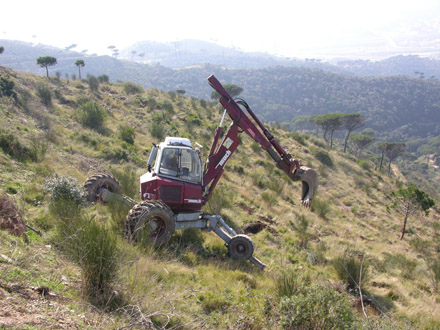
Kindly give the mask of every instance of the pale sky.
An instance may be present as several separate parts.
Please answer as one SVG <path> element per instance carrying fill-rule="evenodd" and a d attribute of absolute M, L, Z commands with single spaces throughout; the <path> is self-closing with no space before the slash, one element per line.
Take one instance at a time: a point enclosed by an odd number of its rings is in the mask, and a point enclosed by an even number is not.
<path fill-rule="evenodd" d="M 412 26 L 434 25 L 435 35 L 440 41 L 440 0 L 294 0 L 290 1 L 276 0 L 261 1 L 239 0 L 165 0 L 145 1 L 129 0 L 120 1 L 82 0 L 35 0 L 29 1 L 19 0 L 5 1 L 1 3 L 0 39 L 13 39 L 46 44 L 63 48 L 73 44 L 78 44 L 76 51 L 88 50 L 88 53 L 109 54 L 108 45 L 114 45 L 121 50 L 137 41 L 148 40 L 174 42 L 185 39 L 198 39 L 236 47 L 246 51 L 262 51 L 289 57 L 311 57 L 333 47 L 355 47 L 361 41 L 385 40 L 392 46 L 398 38 L 408 36 L 412 33 Z"/>

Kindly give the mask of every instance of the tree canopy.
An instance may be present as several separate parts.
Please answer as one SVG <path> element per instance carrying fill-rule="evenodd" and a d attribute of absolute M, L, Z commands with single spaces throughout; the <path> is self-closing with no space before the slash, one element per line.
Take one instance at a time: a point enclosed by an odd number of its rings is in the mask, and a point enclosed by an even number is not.
<path fill-rule="evenodd" d="M 84 60 L 78 59 L 74 64 L 78 67 L 79 73 L 79 79 L 81 79 L 81 72 L 80 68 L 85 66 Z"/>
<path fill-rule="evenodd" d="M 434 200 L 430 198 L 428 194 L 421 190 L 416 187 L 415 185 L 411 184 L 406 189 L 402 188 L 393 194 L 393 196 L 395 199 L 395 205 L 399 207 L 404 213 L 404 218 L 401 236 L 400 237 L 401 241 L 404 237 L 406 228 L 407 221 L 410 216 L 416 212 L 424 212 L 427 216 L 429 209 L 435 205 Z"/>
<path fill-rule="evenodd" d="M 361 113 L 351 113 L 349 114 L 345 114 L 342 118 L 342 127 L 347 130 L 347 133 L 344 142 L 344 152 L 346 152 L 347 144 L 349 138 L 351 133 L 358 128 L 362 127 L 365 123 L 366 121 Z"/>
<path fill-rule="evenodd" d="M 225 89 L 230 95 L 233 98 L 239 95 L 243 92 L 243 88 L 233 84 L 224 84 L 223 86 Z M 215 91 L 214 90 L 211 94 L 211 99 L 214 100 L 218 100 L 220 97 L 220 95 Z"/>
<path fill-rule="evenodd" d="M 57 59 L 53 57 L 49 56 L 46 56 L 42 57 L 38 57 L 37 60 L 37 64 L 41 66 L 40 67 L 44 68 L 45 66 L 46 70 L 47 77 L 49 77 L 48 68 L 48 66 L 52 66 L 57 64 Z"/>
<path fill-rule="evenodd" d="M 358 157 L 362 156 L 361 155 L 363 150 L 374 141 L 374 137 L 367 135 L 361 134 L 359 135 L 355 135 L 350 138 L 351 146 L 355 155 Z"/>

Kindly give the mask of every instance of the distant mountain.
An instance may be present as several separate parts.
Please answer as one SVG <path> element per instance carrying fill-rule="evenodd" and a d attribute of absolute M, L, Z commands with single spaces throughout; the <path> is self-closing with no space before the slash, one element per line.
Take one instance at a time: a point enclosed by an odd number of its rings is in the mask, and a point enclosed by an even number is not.
<path fill-rule="evenodd" d="M 301 66 L 319 68 L 341 72 L 342 70 L 318 59 L 302 60 L 275 56 L 268 53 L 258 52 L 245 52 L 237 48 L 225 47 L 214 43 L 197 40 L 187 39 L 169 43 L 162 43 L 151 41 L 140 41 L 125 49 L 121 50 L 120 55 L 123 59 L 149 64 L 159 64 L 166 67 L 185 67 L 204 64 L 208 64 L 217 65 L 229 68 L 258 68 L 274 66 Z"/>
<path fill-rule="evenodd" d="M 355 60 L 349 60 L 339 61 L 335 64 L 342 69 L 357 75 L 368 76 L 386 76 L 405 75 L 425 79 L 440 78 L 440 61 L 430 58 L 425 58 L 414 55 L 406 55 L 408 56 L 399 55 L 381 61 Z"/>

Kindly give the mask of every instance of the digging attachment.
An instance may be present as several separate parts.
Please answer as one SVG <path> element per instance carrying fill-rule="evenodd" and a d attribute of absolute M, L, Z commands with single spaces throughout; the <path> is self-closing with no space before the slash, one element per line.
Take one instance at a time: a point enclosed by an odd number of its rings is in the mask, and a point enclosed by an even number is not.
<path fill-rule="evenodd" d="M 301 196 L 302 204 L 307 207 L 310 207 L 318 186 L 318 177 L 316 171 L 310 168 L 302 166 L 294 172 L 294 181 L 302 181 L 302 191 Z"/>

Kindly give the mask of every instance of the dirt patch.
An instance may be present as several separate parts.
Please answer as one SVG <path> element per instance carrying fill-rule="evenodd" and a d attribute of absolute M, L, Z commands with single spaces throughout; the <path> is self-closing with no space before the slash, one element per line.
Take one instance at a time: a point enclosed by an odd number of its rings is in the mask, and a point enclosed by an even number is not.
<path fill-rule="evenodd" d="M 260 216 L 259 215 L 259 219 L 264 222 L 270 224 L 276 224 L 276 222 L 272 217 Z"/>
<path fill-rule="evenodd" d="M 255 213 L 255 210 L 252 208 L 248 206 L 243 204 L 239 204 L 239 206 L 242 210 L 246 211 L 249 215 L 251 215 Z"/>
<path fill-rule="evenodd" d="M 0 198 L 0 229 L 5 230 L 12 234 L 17 236 L 21 236 L 25 233 L 26 227 L 23 219 L 20 215 L 17 209 L 15 204 L 7 194 L 3 194 Z"/>
<path fill-rule="evenodd" d="M 48 294 L 42 294 L 41 290 L 32 288 L 27 288 L 19 284 L 12 284 L 8 285 L 0 283 L 2 295 L 0 295 L 0 328 L 5 327 L 22 328 L 33 327 L 43 329 L 79 329 L 88 326 L 92 327 L 97 326 L 96 321 L 89 321 L 86 317 L 68 308 L 65 304 L 64 298 L 58 297 L 54 297 Z"/>
<path fill-rule="evenodd" d="M 266 230 L 275 235 L 279 234 L 278 233 L 275 228 L 274 229 L 272 225 L 276 224 L 275 220 L 271 218 L 263 216 L 258 216 L 259 220 L 256 221 L 248 224 L 243 227 L 243 232 L 246 234 L 256 234 L 262 231 L 262 230 Z"/>
<path fill-rule="evenodd" d="M 267 228 L 268 225 L 260 221 L 255 221 L 257 222 L 250 223 L 244 226 L 243 229 L 244 233 L 247 234 L 256 234 L 260 232 L 264 229 Z"/>

